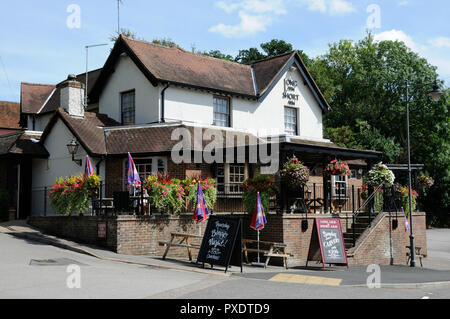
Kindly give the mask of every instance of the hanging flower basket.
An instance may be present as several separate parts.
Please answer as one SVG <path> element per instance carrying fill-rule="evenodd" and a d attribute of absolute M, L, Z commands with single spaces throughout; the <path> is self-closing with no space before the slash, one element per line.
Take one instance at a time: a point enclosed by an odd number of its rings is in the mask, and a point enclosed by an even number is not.
<path fill-rule="evenodd" d="M 283 168 L 280 173 L 282 177 L 286 179 L 290 188 L 294 190 L 301 189 L 309 180 L 310 176 L 310 172 L 308 168 L 301 162 L 295 157 L 288 160 L 288 162 L 284 164 Z"/>
<path fill-rule="evenodd" d="M 381 185 L 386 188 L 393 186 L 395 180 L 395 176 L 392 171 L 388 169 L 386 165 L 385 165 L 380 162 L 371 170 L 368 173 L 363 179 L 364 184 L 370 186 L 375 187 L 379 187 L 377 186 Z"/>
<path fill-rule="evenodd" d="M 340 160 L 332 160 L 327 166 L 325 170 L 326 174 L 330 175 L 343 176 L 351 176 L 351 171 L 349 167 L 347 162 Z"/>
<path fill-rule="evenodd" d="M 418 180 L 419 186 L 423 188 L 429 188 L 433 186 L 434 184 L 434 180 L 430 177 L 423 175 L 418 178 Z"/>

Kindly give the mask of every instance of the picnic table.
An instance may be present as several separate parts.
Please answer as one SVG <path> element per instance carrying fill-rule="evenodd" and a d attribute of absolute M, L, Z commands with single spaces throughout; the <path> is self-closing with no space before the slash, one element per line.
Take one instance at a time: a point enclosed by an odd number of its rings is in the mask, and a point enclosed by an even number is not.
<path fill-rule="evenodd" d="M 266 249 L 248 248 L 246 244 L 257 244 L 258 242 L 257 240 L 243 239 L 243 250 L 245 258 L 247 263 L 249 263 L 248 256 L 248 252 L 263 253 L 266 258 L 265 267 L 267 267 L 272 257 L 277 257 L 283 259 L 284 268 L 288 269 L 287 258 L 294 256 L 291 254 L 286 252 L 287 245 L 282 243 L 271 242 L 265 241 L 259 241 L 260 246 L 267 247 Z"/>
<path fill-rule="evenodd" d="M 203 236 L 199 235 L 185 233 L 175 232 L 171 232 L 171 237 L 170 241 L 160 241 L 159 244 L 161 246 L 166 246 L 166 248 L 162 258 L 164 260 L 166 257 L 171 247 L 185 247 L 187 250 L 190 262 L 192 259 L 191 249 L 200 249 L 200 245 L 191 244 L 190 241 L 191 238 L 203 238 Z M 181 241 L 175 242 L 178 237 Z"/>
<path fill-rule="evenodd" d="M 415 257 L 419 258 L 421 266 L 422 267 L 423 267 L 422 258 L 426 257 L 426 255 L 422 254 L 421 251 L 422 247 L 418 246 L 415 246 Z M 408 257 L 407 264 L 406 262 L 407 266 L 409 264 L 411 259 L 411 255 L 410 251 L 406 253 L 406 256 Z M 407 249 L 411 250 L 411 246 L 406 246 Z"/>

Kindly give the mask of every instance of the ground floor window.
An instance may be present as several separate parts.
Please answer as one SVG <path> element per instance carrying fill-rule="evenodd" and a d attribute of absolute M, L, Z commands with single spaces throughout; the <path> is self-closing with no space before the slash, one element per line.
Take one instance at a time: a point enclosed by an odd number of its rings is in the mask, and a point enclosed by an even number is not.
<path fill-rule="evenodd" d="M 248 168 L 246 164 L 218 164 L 216 170 L 216 181 L 217 189 L 219 194 L 232 194 L 236 195 L 238 194 L 242 194 L 242 185 L 245 180 L 248 176 Z"/>
<path fill-rule="evenodd" d="M 346 176 L 332 176 L 331 180 L 332 190 L 332 197 L 339 198 L 337 197 L 345 198 L 347 197 L 348 185 L 348 177 Z"/>
<path fill-rule="evenodd" d="M 167 172 L 167 158 L 159 157 L 151 157 L 147 158 L 135 158 L 134 161 L 135 165 L 140 177 L 141 181 L 145 180 L 148 176 L 155 176 L 159 173 L 163 174 Z M 128 159 L 124 161 L 124 184 L 126 187 L 127 181 Z"/>

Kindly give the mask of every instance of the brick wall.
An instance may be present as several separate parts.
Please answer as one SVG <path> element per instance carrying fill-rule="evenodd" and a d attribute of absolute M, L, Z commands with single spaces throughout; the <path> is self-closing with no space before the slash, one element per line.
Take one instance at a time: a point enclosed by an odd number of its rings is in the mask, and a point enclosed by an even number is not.
<path fill-rule="evenodd" d="M 354 256 L 349 258 L 349 262 L 354 265 L 380 264 L 384 265 L 395 264 L 405 265 L 407 260 L 406 254 L 408 250 L 406 247 L 410 245 L 410 232 L 405 230 L 404 220 L 405 216 L 403 214 L 385 213 L 378 216 L 370 230 L 363 234 L 357 243 L 355 248 L 351 249 L 348 253 Z M 426 255 L 427 254 L 426 231 L 426 217 L 425 213 L 415 213 L 413 217 L 413 222 L 415 238 L 415 245 L 422 248 L 421 252 Z M 398 228 L 394 230 L 392 224 L 394 219 L 398 219 Z"/>
<path fill-rule="evenodd" d="M 92 244 L 108 248 L 115 251 L 117 239 L 116 222 L 113 218 L 89 217 L 63 217 L 59 216 L 49 217 L 41 217 L 33 216 L 28 219 L 28 224 L 38 228 L 45 233 L 82 243 Z M 102 240 L 98 239 L 97 224 L 100 221 L 107 221 L 107 240 Z"/>
<path fill-rule="evenodd" d="M 203 235 L 207 223 L 203 222 L 199 225 L 192 221 L 191 213 L 173 216 L 149 216 L 143 217 L 127 216 L 109 217 L 105 219 L 94 217 L 31 217 L 28 223 L 51 234 L 81 242 L 103 246 L 121 254 L 162 256 L 165 247 L 158 245 L 159 241 L 169 241 L 171 232 L 181 232 Z M 357 244 L 356 249 L 349 250 L 352 255 L 349 259 L 350 265 L 383 264 L 390 264 L 392 251 L 392 263 L 397 264 L 406 264 L 406 247 L 409 243 L 409 233 L 404 230 L 404 216 L 398 215 L 399 224 L 397 230 L 392 230 L 391 224 L 395 215 L 386 213 L 378 217 L 374 225 Z M 315 218 L 330 218 L 330 215 L 315 215 L 293 214 L 279 214 L 271 213 L 267 215 L 268 222 L 266 226 L 260 233 L 260 240 L 284 243 L 287 245 L 287 251 L 294 255 L 289 261 L 290 266 L 306 264 Z M 423 254 L 427 254 L 425 217 L 425 213 L 417 213 L 414 217 L 414 230 L 416 237 L 416 246 L 421 246 Z M 233 214 L 234 217 L 241 217 L 243 221 L 243 237 L 249 239 L 256 239 L 257 233 L 249 227 L 251 220 L 251 216 L 246 214 Z M 97 239 L 97 224 L 98 220 L 108 220 L 107 241 Z M 187 258 L 187 252 L 185 248 L 173 247 L 169 253 L 168 257 L 178 257 Z M 307 231 L 302 231 L 302 220 L 308 220 L 308 227 Z M 341 223 L 344 229 L 347 224 L 344 213 L 341 217 Z M 201 239 L 192 240 L 192 244 L 201 244 Z M 194 259 L 199 250 L 193 250 Z M 254 258 L 255 254 L 249 254 L 249 258 Z"/>

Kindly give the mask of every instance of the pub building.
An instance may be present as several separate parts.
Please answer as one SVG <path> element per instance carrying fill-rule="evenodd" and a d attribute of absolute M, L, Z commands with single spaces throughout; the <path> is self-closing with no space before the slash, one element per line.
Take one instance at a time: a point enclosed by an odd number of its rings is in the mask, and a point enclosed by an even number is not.
<path fill-rule="evenodd" d="M 165 248 L 158 245 L 158 241 L 167 239 L 173 230 L 199 232 L 198 225 L 192 222 L 192 211 L 176 215 L 152 213 L 144 218 L 130 213 L 116 213 L 112 198 L 114 192 L 127 191 L 127 155 L 131 153 L 141 179 L 160 173 L 168 174 L 171 178 L 211 177 L 216 179 L 217 199 L 213 214 L 243 216 L 244 238 L 255 238 L 255 233 L 249 229 L 250 215 L 245 212 L 242 197 L 244 180 L 264 171 L 269 164 L 260 157 L 264 147 L 277 169 L 271 172 L 280 190 L 271 202 L 267 226 L 261 233 L 261 240 L 284 243 L 291 254 L 290 264 L 305 264 L 315 218 L 340 217 L 350 264 L 381 263 L 403 263 L 407 252 L 402 241 L 390 256 L 384 251 L 383 238 L 371 238 L 372 234 L 366 234 L 369 224 L 361 227 L 364 214 L 356 216 L 352 213 L 362 205 L 362 176 L 381 159 L 381 152 L 343 148 L 323 138 L 323 117 L 332 110 L 297 52 L 291 52 L 245 65 L 188 52 L 176 47 L 169 48 L 120 35 L 102 69 L 88 72 L 88 88 L 85 87 L 86 75 L 72 75 L 57 85 L 21 83 L 21 101 L 22 121 L 28 133 L 33 132 L 35 155 L 27 153 L 30 180 L 20 201 L 31 201 L 29 211 L 21 217 L 29 217 L 29 223 L 59 235 L 105 246 L 119 253 L 161 255 Z M 81 174 L 88 154 L 101 181 L 100 207 L 95 207 L 82 218 L 60 217 L 52 208 L 46 195 L 58 177 Z M 211 140 L 202 135 L 213 133 L 224 138 L 215 147 L 223 150 L 223 159 L 212 162 L 201 161 L 175 162 L 172 152 L 181 142 L 176 137 L 180 129 L 189 132 L 188 143 L 194 148 L 191 158 L 201 158 Z M 292 193 L 277 173 L 288 159 L 297 158 L 310 169 L 311 176 L 303 191 Z M 325 167 L 334 159 L 348 161 L 352 176 L 330 176 L 324 173 Z M 107 239 L 96 239 L 97 219 L 107 219 Z M 417 213 L 418 240 L 426 252 L 426 246 L 421 227 L 425 227 L 425 215 Z M 370 217 L 382 228 L 392 218 L 390 214 Z M 380 252 L 368 247 L 367 240 L 380 240 Z M 234 143 L 231 147 L 225 143 L 229 135 Z M 0 146 L 8 139 L 0 136 Z M 174 250 L 175 254 L 184 254 L 183 250 Z M 398 226 L 398 236 L 405 235 Z M 237 154 L 245 154 L 237 160 Z"/>

